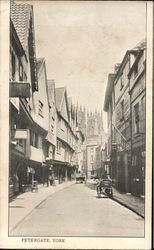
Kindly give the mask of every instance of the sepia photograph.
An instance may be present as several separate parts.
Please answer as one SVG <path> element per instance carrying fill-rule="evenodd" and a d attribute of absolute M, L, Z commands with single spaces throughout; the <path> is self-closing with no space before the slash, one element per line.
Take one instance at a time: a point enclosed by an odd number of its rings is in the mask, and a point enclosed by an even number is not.
<path fill-rule="evenodd" d="M 28 244 L 32 244 L 30 248 L 39 248 L 39 243 L 45 243 L 44 248 L 66 248 L 66 239 L 75 240 L 75 244 L 68 247 L 74 249 L 79 248 L 78 240 L 98 239 L 97 244 L 89 246 L 85 243 L 81 248 L 108 249 L 110 245 L 97 245 L 100 240 L 117 240 L 120 250 L 120 239 L 126 242 L 138 240 L 142 242 L 146 237 L 150 237 L 150 209 L 149 188 L 151 184 L 150 172 L 152 168 L 147 159 L 150 155 L 150 140 L 147 145 L 148 135 L 147 130 L 151 133 L 150 120 L 147 119 L 151 111 L 150 96 L 149 91 L 152 79 L 147 75 L 150 70 L 148 62 L 149 45 L 151 41 L 148 37 L 148 1 L 71 1 L 31 0 L 9 0 L 9 8 L 8 59 L 9 65 L 8 88 L 9 92 L 8 105 L 8 168 L 7 181 L 8 187 L 7 212 L 7 236 L 10 241 L 20 240 L 18 247 L 27 248 Z M 135 247 L 128 243 L 128 249 L 140 249 Z M 146 247 L 144 243 L 141 249 L 149 249 L 149 241 Z"/>

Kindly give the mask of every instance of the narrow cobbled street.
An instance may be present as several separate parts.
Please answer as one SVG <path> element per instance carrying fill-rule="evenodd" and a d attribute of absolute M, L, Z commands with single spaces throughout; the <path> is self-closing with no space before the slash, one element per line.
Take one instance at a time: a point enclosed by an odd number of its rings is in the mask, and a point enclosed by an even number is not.
<path fill-rule="evenodd" d="M 108 236 L 116 237 L 121 236 L 128 237 L 143 237 L 144 233 L 143 228 L 144 220 L 133 212 L 114 201 L 108 198 L 97 198 L 96 191 L 90 188 L 84 184 L 75 184 L 58 192 L 50 196 L 30 213 L 11 233 L 12 236 L 82 236 L 103 236 L 110 237 Z"/>
<path fill-rule="evenodd" d="M 1 12 L 8 21 L 7 28 L 9 32 L 4 40 L 4 49 L 8 40 L 7 50 L 1 52 L 2 62 L 7 58 L 9 67 L 7 71 L 0 66 L 5 78 L 1 80 L 4 100 L 4 111 L 2 108 L 2 120 L 4 124 L 1 156 L 7 156 L 2 162 L 1 186 L 2 202 L 0 219 L 2 227 L 2 247 L 11 248 L 30 249 L 34 248 L 51 249 L 150 249 L 151 221 L 151 184 L 152 169 L 150 148 L 152 135 L 151 131 L 152 103 L 151 89 L 152 83 L 152 71 L 149 64 L 152 60 L 152 26 L 149 22 L 153 20 L 152 4 L 145 1 L 135 1 L 131 3 L 108 1 L 50 1 L 10 0 L 7 8 L 3 2 Z M 4 30 L 6 25 L 4 21 Z"/>

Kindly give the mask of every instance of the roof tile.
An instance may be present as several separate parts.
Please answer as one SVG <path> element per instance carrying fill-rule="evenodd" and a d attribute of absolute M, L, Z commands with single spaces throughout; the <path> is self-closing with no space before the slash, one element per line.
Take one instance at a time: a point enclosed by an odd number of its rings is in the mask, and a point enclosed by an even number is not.
<path fill-rule="evenodd" d="M 12 3 L 11 6 L 11 19 L 13 23 L 19 38 L 22 45 L 25 49 L 25 43 L 27 39 L 27 35 L 29 20 L 30 13 L 32 6 L 28 4 L 20 4 Z"/>
<path fill-rule="evenodd" d="M 37 71 L 38 73 L 40 69 L 42 64 L 43 64 L 44 60 L 44 58 L 37 58 Z"/>

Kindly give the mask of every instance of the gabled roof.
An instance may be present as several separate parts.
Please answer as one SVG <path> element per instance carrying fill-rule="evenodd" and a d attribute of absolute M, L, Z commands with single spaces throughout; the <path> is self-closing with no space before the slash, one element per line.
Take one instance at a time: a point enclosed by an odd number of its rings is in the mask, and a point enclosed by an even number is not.
<path fill-rule="evenodd" d="M 49 104 L 51 105 L 50 101 L 52 97 L 50 96 L 53 96 L 54 100 L 53 100 L 55 104 L 55 98 L 56 100 L 55 95 L 55 84 L 54 80 L 47 80 L 48 95 L 49 97 Z"/>
<path fill-rule="evenodd" d="M 68 97 L 68 103 L 69 111 L 71 111 L 72 105 L 72 98 L 70 97 Z"/>
<path fill-rule="evenodd" d="M 10 22 L 10 28 L 11 34 L 10 35 L 11 39 L 11 43 L 13 43 L 15 41 L 16 46 L 17 44 L 18 51 L 20 55 L 21 57 L 21 55 L 25 55 L 26 56 L 25 52 L 21 43 L 18 36 L 13 23 L 11 19 Z"/>
<path fill-rule="evenodd" d="M 138 47 L 138 53 L 134 61 L 134 62 L 131 67 L 128 74 L 128 78 L 130 79 L 130 75 L 131 76 L 133 71 L 134 71 L 136 65 L 138 64 L 141 57 L 143 55 L 146 48 L 146 44 L 144 43 L 142 43 L 141 46 Z"/>
<path fill-rule="evenodd" d="M 115 80 L 115 85 L 117 82 L 117 80 L 120 75 L 122 70 L 123 70 L 123 66 L 124 67 L 126 62 L 129 55 L 132 54 L 136 56 L 137 56 L 139 51 L 145 48 L 146 44 L 145 39 L 142 40 L 142 41 L 138 43 L 135 47 L 129 50 L 127 50 L 119 67 L 116 73 Z"/>
<path fill-rule="evenodd" d="M 75 119 L 75 113 L 76 111 L 75 106 L 76 105 L 72 104 L 72 118 Z"/>
<path fill-rule="evenodd" d="M 41 68 L 41 67 L 44 63 L 45 59 L 43 58 L 37 58 L 37 66 L 36 64 L 37 68 L 37 72 L 39 72 Z"/>
<path fill-rule="evenodd" d="M 32 6 L 28 4 L 20 4 L 12 3 L 11 6 L 11 19 L 17 32 L 18 36 L 23 47 L 25 48 L 28 35 L 29 22 L 30 14 L 32 11 Z"/>
<path fill-rule="evenodd" d="M 141 40 L 133 49 L 134 50 L 141 50 L 146 48 L 146 43 L 145 39 Z"/>
<path fill-rule="evenodd" d="M 36 69 L 36 64 L 35 45 L 35 38 L 34 25 L 33 10 L 33 6 L 28 4 L 17 4 L 13 2 L 11 2 L 11 19 L 13 23 L 18 36 L 21 43 L 24 49 L 26 54 L 29 58 L 31 70 L 31 75 L 32 89 L 33 93 L 34 91 L 38 91 L 38 81 Z"/>
<path fill-rule="evenodd" d="M 106 112 L 108 111 L 108 107 L 111 95 L 112 95 L 112 92 L 114 85 L 115 74 L 114 73 L 110 73 L 108 76 L 108 80 L 105 94 L 104 107 L 104 111 Z"/>
<path fill-rule="evenodd" d="M 47 80 L 48 86 L 48 90 L 49 88 L 52 92 L 55 88 L 55 84 L 54 80 Z"/>
<path fill-rule="evenodd" d="M 66 100 L 66 106 L 68 117 L 69 120 L 69 112 L 68 101 L 67 92 L 65 87 L 60 87 L 55 89 L 56 105 L 57 112 L 61 113 L 62 116 L 62 112 L 64 97 Z M 65 119 L 64 116 L 63 118 Z"/>
<path fill-rule="evenodd" d="M 56 101 L 56 107 L 58 112 L 62 111 L 61 110 L 61 107 L 63 99 L 63 98 L 65 91 L 65 87 L 59 87 L 61 88 L 57 88 L 55 89 Z"/>

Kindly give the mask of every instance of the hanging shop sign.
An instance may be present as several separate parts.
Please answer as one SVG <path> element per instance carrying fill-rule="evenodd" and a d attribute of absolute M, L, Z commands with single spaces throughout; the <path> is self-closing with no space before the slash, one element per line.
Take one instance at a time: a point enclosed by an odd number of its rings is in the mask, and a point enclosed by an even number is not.
<path fill-rule="evenodd" d="M 25 141 L 28 137 L 28 131 L 23 129 L 17 129 L 15 130 L 14 131 L 14 138 L 17 139 L 25 139 Z"/>

